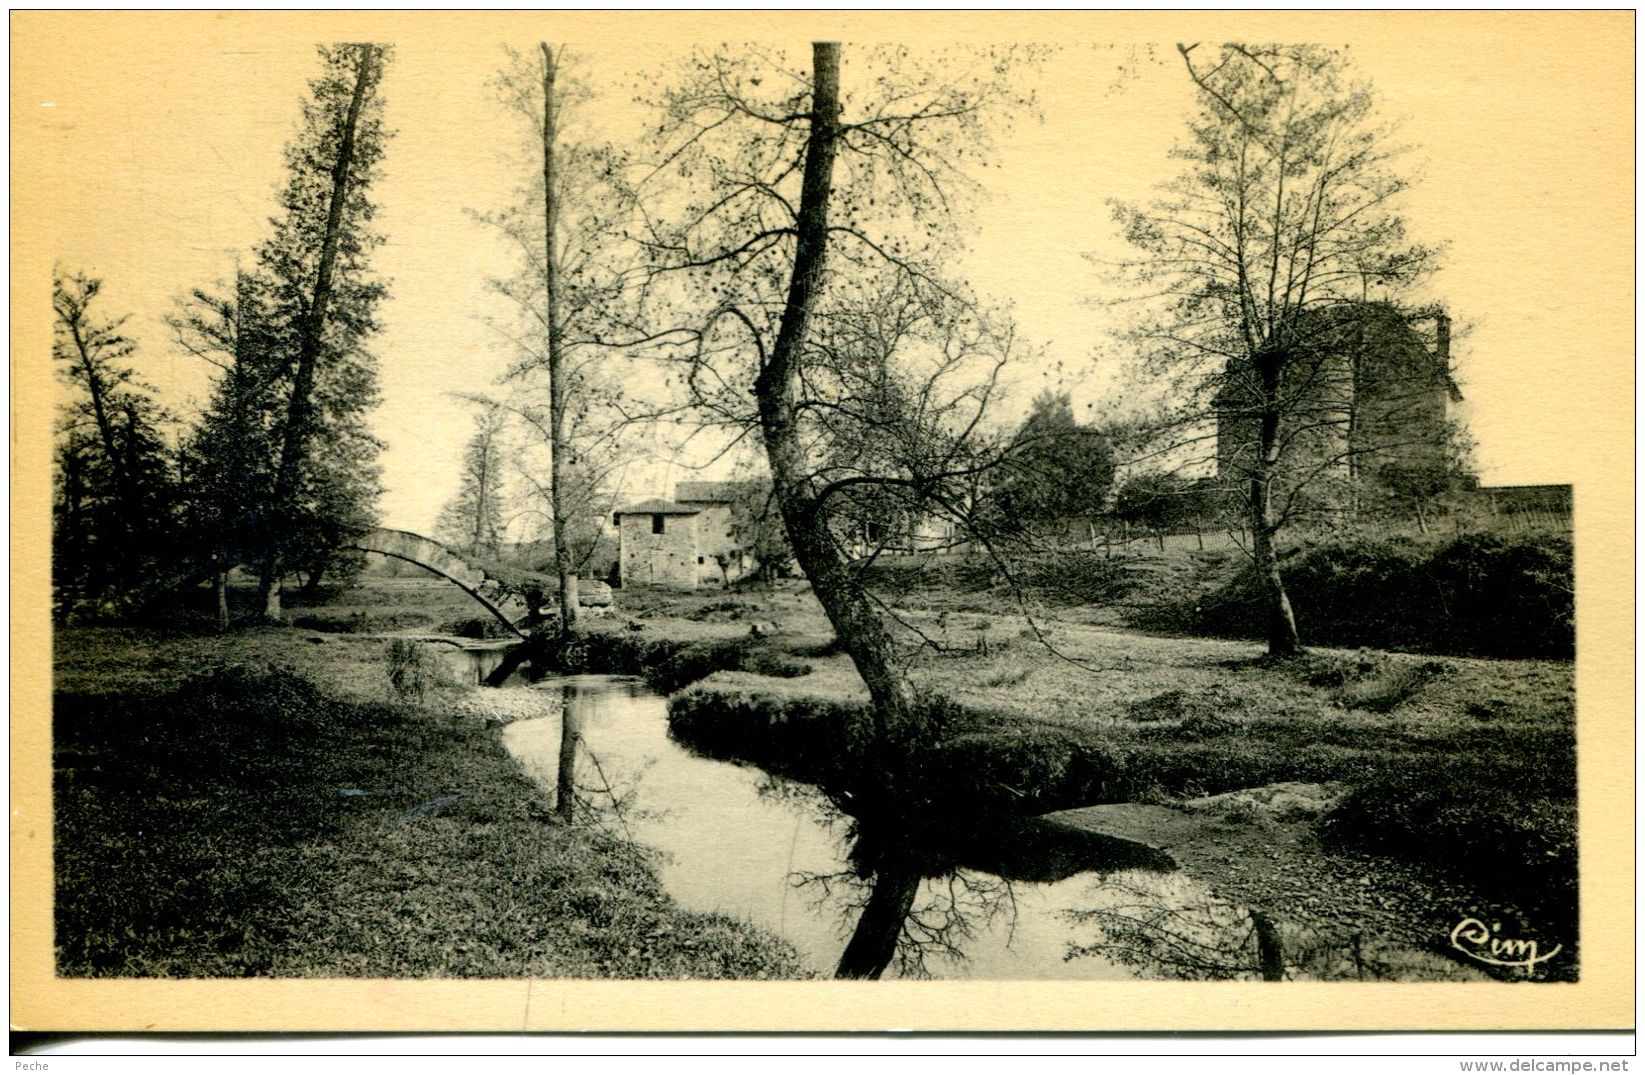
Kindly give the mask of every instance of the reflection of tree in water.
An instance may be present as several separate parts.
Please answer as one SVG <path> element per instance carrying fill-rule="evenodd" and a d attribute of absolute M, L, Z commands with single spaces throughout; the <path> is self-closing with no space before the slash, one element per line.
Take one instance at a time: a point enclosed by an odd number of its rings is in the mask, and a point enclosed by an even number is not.
<path fill-rule="evenodd" d="M 766 801 L 792 806 L 815 817 L 825 825 L 831 825 L 846 815 L 828 795 L 816 786 L 771 773 L 761 769 L 754 769 L 759 778 L 755 788 L 756 795 Z"/>
<path fill-rule="evenodd" d="M 966 948 L 985 932 L 1003 925 L 1009 947 L 1017 927 L 1016 881 L 1050 883 L 1090 871 L 1174 869 L 1174 863 L 1153 848 L 1039 818 L 973 818 L 965 825 L 952 818 L 944 827 L 915 822 L 902 815 L 877 815 L 863 810 L 871 799 L 765 774 L 756 788 L 762 797 L 803 810 L 840 835 L 846 861 L 838 871 L 791 873 L 791 884 L 807 892 L 814 912 L 837 916 L 847 943 L 834 973 L 840 978 L 877 978 L 893 967 L 899 977 L 928 978 L 944 964 L 954 967 L 967 961 Z"/>
<path fill-rule="evenodd" d="M 1066 959 L 1100 956 L 1151 976 L 1185 980 L 1282 979 L 1284 962 L 1276 928 L 1266 917 L 1209 896 L 1183 898 L 1165 888 L 1129 877 L 1104 879 L 1091 887 L 1092 908 L 1067 911 L 1067 918 L 1080 925 L 1095 926 L 1102 939 L 1088 945 L 1070 943 Z"/>
<path fill-rule="evenodd" d="M 835 977 L 878 979 L 893 963 L 899 978 L 930 978 L 932 958 L 956 965 L 966 961 L 964 946 L 1006 913 L 1014 929 L 1016 907 L 1011 881 L 959 867 L 925 886 L 918 870 L 893 868 L 877 870 L 867 879 L 852 869 L 829 874 L 798 872 L 790 876 L 795 887 L 811 892 L 815 909 L 837 913 L 843 929 L 852 929 Z"/>
<path fill-rule="evenodd" d="M 920 849 L 918 840 L 903 834 L 880 833 L 877 828 L 856 819 L 851 826 L 848 868 L 829 873 L 797 872 L 791 875 L 792 884 L 811 893 L 814 910 L 835 912 L 850 935 L 836 970 L 835 977 L 877 979 L 894 963 L 898 977 L 927 979 L 933 973 L 929 961 L 936 959 L 955 965 L 965 962 L 964 946 L 1003 915 L 1009 915 L 1010 929 L 1015 930 L 1016 906 L 1011 880 L 959 866 L 951 857 Z"/>
<path fill-rule="evenodd" d="M 1065 912 L 1071 922 L 1096 928 L 1101 938 L 1087 944 L 1070 943 L 1065 959 L 1100 956 L 1149 976 L 1182 980 L 1478 980 L 1484 976 L 1447 958 L 1347 928 L 1335 933 L 1279 923 L 1268 915 L 1177 885 L 1151 883 L 1151 879 L 1134 876 L 1101 880 L 1089 889 L 1090 908 Z"/>
<path fill-rule="evenodd" d="M 562 822 L 581 823 L 600 830 L 642 853 L 651 853 L 634 839 L 629 822 L 661 815 L 638 807 L 639 792 L 645 775 L 657 761 L 653 757 L 636 766 L 617 766 L 605 761 L 588 746 L 583 734 L 583 718 L 573 703 L 575 696 L 568 687 L 562 697 L 555 812 Z"/>
<path fill-rule="evenodd" d="M 666 817 L 667 811 L 646 809 L 639 805 L 639 794 L 645 775 L 657 761 L 650 757 L 637 766 L 621 767 L 605 762 L 579 738 L 575 752 L 574 777 L 571 783 L 572 818 L 630 842 L 636 842 L 629 826 L 631 821 Z"/>
<path fill-rule="evenodd" d="M 560 787 L 568 787 L 566 761 L 572 759 L 569 788 L 575 804 L 576 817 L 633 843 L 630 822 L 666 819 L 668 807 L 641 807 L 640 790 L 647 774 L 657 763 L 657 757 L 646 757 L 625 765 L 615 763 L 591 748 L 584 737 L 584 726 L 591 720 L 597 721 L 613 707 L 650 693 L 643 688 L 622 680 L 583 683 L 571 678 L 560 685 L 562 722 Z"/>

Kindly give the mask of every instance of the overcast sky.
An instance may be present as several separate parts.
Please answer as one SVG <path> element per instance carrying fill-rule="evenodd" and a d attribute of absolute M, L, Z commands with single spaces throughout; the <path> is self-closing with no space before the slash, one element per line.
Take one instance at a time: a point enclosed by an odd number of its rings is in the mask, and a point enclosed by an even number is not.
<path fill-rule="evenodd" d="M 1627 12 L 1606 17 L 1411 15 L 1344 21 L 1296 16 L 1282 24 L 1299 38 L 1343 45 L 1403 126 L 1424 179 L 1405 203 L 1413 237 L 1448 246 L 1442 269 L 1420 298 L 1443 301 L 1471 332 L 1458 345 L 1457 368 L 1485 482 L 1561 482 L 1600 468 L 1624 445 L 1581 436 L 1599 407 L 1632 390 L 1632 21 Z M 193 17 L 185 33 L 154 32 L 143 16 L 84 16 L 56 35 L 64 20 L 23 22 L 13 48 L 13 124 L 30 151 L 14 163 L 33 199 L 13 216 L 52 260 L 105 278 L 106 313 L 130 312 L 142 370 L 183 414 L 205 396 L 208 369 L 175 351 L 162 322 L 176 293 L 229 276 L 265 234 L 282 176 L 281 149 L 293 132 L 315 55 L 305 41 L 345 35 L 261 26 L 254 17 Z M 485 317 L 501 313 L 484 280 L 511 271 L 507 250 L 466 212 L 502 207 L 517 179 L 509 158 L 518 130 L 487 89 L 506 37 L 522 47 L 558 32 L 583 56 L 614 130 L 631 122 L 632 85 L 697 38 L 662 16 L 634 16 L 623 34 L 582 19 L 512 22 L 442 15 L 441 21 L 384 23 L 397 50 L 382 87 L 393 137 L 374 196 L 388 241 L 375 263 L 392 284 L 375 349 L 381 362 L 385 524 L 426 532 L 453 488 L 468 421 L 447 393 L 488 390 L 510 354 Z M 979 291 L 1013 303 L 1021 336 L 1045 349 L 1046 368 L 1020 371 L 1020 403 L 1058 373 L 1082 403 L 1099 401 L 1112 369 L 1091 360 L 1119 325 L 1087 256 L 1122 254 L 1106 199 L 1139 199 L 1175 171 L 1167 152 L 1183 131 L 1192 96 L 1173 41 L 1235 34 L 1244 25 L 1211 13 L 1178 16 L 1155 37 L 1138 36 L 1138 19 L 1085 17 L 1038 73 L 1043 119 L 1021 123 L 997 148 L 975 224 L 969 273 Z M 642 468 L 639 495 L 666 494 L 689 470 Z M 770 36 L 804 57 L 812 26 Z M 1019 22 L 1045 39 L 1049 15 Z"/>

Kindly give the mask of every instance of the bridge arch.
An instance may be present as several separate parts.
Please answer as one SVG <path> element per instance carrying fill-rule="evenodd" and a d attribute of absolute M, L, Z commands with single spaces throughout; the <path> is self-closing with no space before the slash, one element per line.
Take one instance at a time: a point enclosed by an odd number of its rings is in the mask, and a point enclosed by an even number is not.
<path fill-rule="evenodd" d="M 470 564 L 439 542 L 408 531 L 377 527 L 338 547 L 342 549 L 372 553 L 411 563 L 445 579 L 461 589 L 484 608 L 518 638 L 524 640 L 528 638 L 504 612 L 477 590 L 487 577 L 484 571 Z"/>

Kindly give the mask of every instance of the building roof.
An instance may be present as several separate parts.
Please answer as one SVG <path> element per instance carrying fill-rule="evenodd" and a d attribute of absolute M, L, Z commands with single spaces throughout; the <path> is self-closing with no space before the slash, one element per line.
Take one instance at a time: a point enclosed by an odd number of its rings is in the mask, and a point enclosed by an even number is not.
<path fill-rule="evenodd" d="M 675 500 L 681 503 L 732 503 L 747 493 L 749 489 L 762 484 L 751 480 L 731 480 L 727 481 L 685 481 L 676 483 Z"/>
<path fill-rule="evenodd" d="M 617 509 L 613 513 L 614 520 L 626 515 L 691 515 L 700 514 L 699 509 L 685 506 L 660 498 L 652 498 Z"/>

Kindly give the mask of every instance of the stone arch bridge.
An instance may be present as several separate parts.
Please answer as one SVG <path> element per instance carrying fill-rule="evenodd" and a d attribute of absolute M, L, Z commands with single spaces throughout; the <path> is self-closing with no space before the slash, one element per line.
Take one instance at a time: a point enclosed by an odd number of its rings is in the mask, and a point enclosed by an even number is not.
<path fill-rule="evenodd" d="M 438 542 L 418 534 L 406 531 L 386 528 L 376 528 L 338 546 L 339 550 L 349 550 L 376 554 L 414 564 L 456 585 L 482 606 L 520 640 L 528 637 L 482 590 L 487 582 L 497 583 L 481 569 L 469 563 Z"/>

